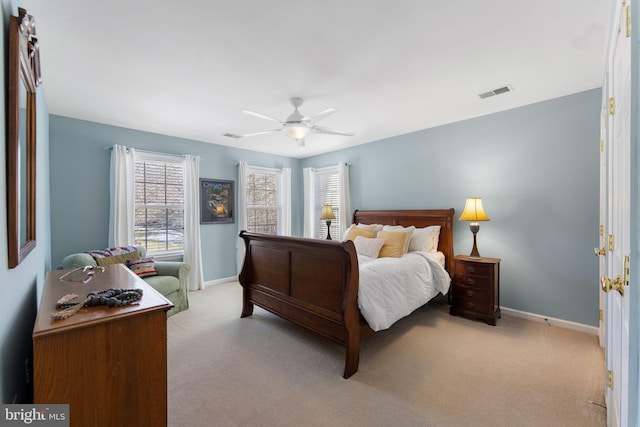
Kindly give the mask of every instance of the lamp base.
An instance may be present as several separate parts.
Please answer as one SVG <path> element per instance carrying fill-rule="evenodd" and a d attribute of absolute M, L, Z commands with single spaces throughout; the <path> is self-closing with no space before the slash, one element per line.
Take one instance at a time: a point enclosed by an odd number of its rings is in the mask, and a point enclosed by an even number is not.
<path fill-rule="evenodd" d="M 479 258 L 481 257 L 477 248 L 477 244 L 476 235 L 479 230 L 480 227 L 478 223 L 471 223 L 470 228 L 473 234 L 473 247 L 471 252 L 470 257 Z"/>
<path fill-rule="evenodd" d="M 331 220 L 327 220 L 326 222 L 327 226 L 327 233 L 326 240 L 332 240 L 330 233 L 330 230 Z"/>

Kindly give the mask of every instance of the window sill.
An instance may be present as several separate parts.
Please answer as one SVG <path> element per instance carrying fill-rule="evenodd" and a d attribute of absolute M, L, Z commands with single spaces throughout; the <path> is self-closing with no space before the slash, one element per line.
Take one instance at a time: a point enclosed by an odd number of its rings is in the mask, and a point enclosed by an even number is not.
<path fill-rule="evenodd" d="M 179 251 L 175 252 L 169 252 L 151 253 L 147 253 L 147 256 L 152 257 L 156 260 L 161 261 L 183 261 L 183 251 Z"/>

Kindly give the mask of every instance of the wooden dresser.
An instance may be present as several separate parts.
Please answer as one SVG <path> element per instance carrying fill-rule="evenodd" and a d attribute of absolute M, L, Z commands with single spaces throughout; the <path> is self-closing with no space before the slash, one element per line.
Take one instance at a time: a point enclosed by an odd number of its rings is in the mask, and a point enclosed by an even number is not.
<path fill-rule="evenodd" d="M 450 310 L 450 315 L 462 315 L 470 317 L 484 319 L 486 323 L 495 326 L 497 320 L 500 316 L 499 294 L 500 260 L 496 258 L 476 257 L 457 255 L 454 259 L 454 273 L 452 283 L 452 304 Z"/>
<path fill-rule="evenodd" d="M 69 269 L 48 272 L 33 332 L 34 368 L 34 404 L 70 404 L 70 426 L 167 426 L 167 344 L 166 313 L 174 305 L 122 264 L 109 265 L 86 284 L 59 280 Z M 143 288 L 143 296 L 138 305 L 109 308 L 105 306 L 86 307 L 67 319 L 54 321 L 49 316 L 55 309 L 56 301 L 66 294 L 74 293 L 84 297 L 88 292 L 105 290 L 111 288 Z"/>

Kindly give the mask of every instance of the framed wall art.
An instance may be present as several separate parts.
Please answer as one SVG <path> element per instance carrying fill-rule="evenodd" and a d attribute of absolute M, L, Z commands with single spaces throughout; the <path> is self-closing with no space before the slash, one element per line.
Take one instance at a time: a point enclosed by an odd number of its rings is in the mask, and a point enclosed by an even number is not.
<path fill-rule="evenodd" d="M 234 181 L 212 179 L 200 178 L 200 224 L 213 224 L 234 223 Z"/>

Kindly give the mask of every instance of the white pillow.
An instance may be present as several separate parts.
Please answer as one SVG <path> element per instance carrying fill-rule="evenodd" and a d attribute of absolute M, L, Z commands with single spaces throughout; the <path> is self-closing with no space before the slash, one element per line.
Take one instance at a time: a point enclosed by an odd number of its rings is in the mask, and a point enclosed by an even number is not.
<path fill-rule="evenodd" d="M 412 235 L 409 247 L 409 251 L 425 251 L 433 253 L 437 252 L 440 230 L 440 226 L 430 226 L 416 229 L 415 230 Z"/>
<path fill-rule="evenodd" d="M 373 234 L 374 236 L 378 233 L 377 232 L 382 230 L 383 226 L 379 224 L 363 224 L 361 223 L 352 225 L 362 229 L 368 232 Z M 346 240 L 349 232 L 350 228 L 346 228 L 342 241 Z"/>
<path fill-rule="evenodd" d="M 405 242 L 405 246 L 403 250 L 403 253 L 407 253 L 409 250 L 410 243 L 411 239 L 411 237 L 416 228 L 415 226 L 404 227 L 399 225 L 397 226 L 392 226 L 387 225 L 383 226 L 383 231 L 401 231 L 409 234 L 408 235 L 407 238 Z"/>
<path fill-rule="evenodd" d="M 378 258 L 379 253 L 381 249 L 385 242 L 381 239 L 373 238 L 369 238 L 361 236 L 356 236 L 354 243 L 356 251 L 358 254 L 373 258 Z"/>

